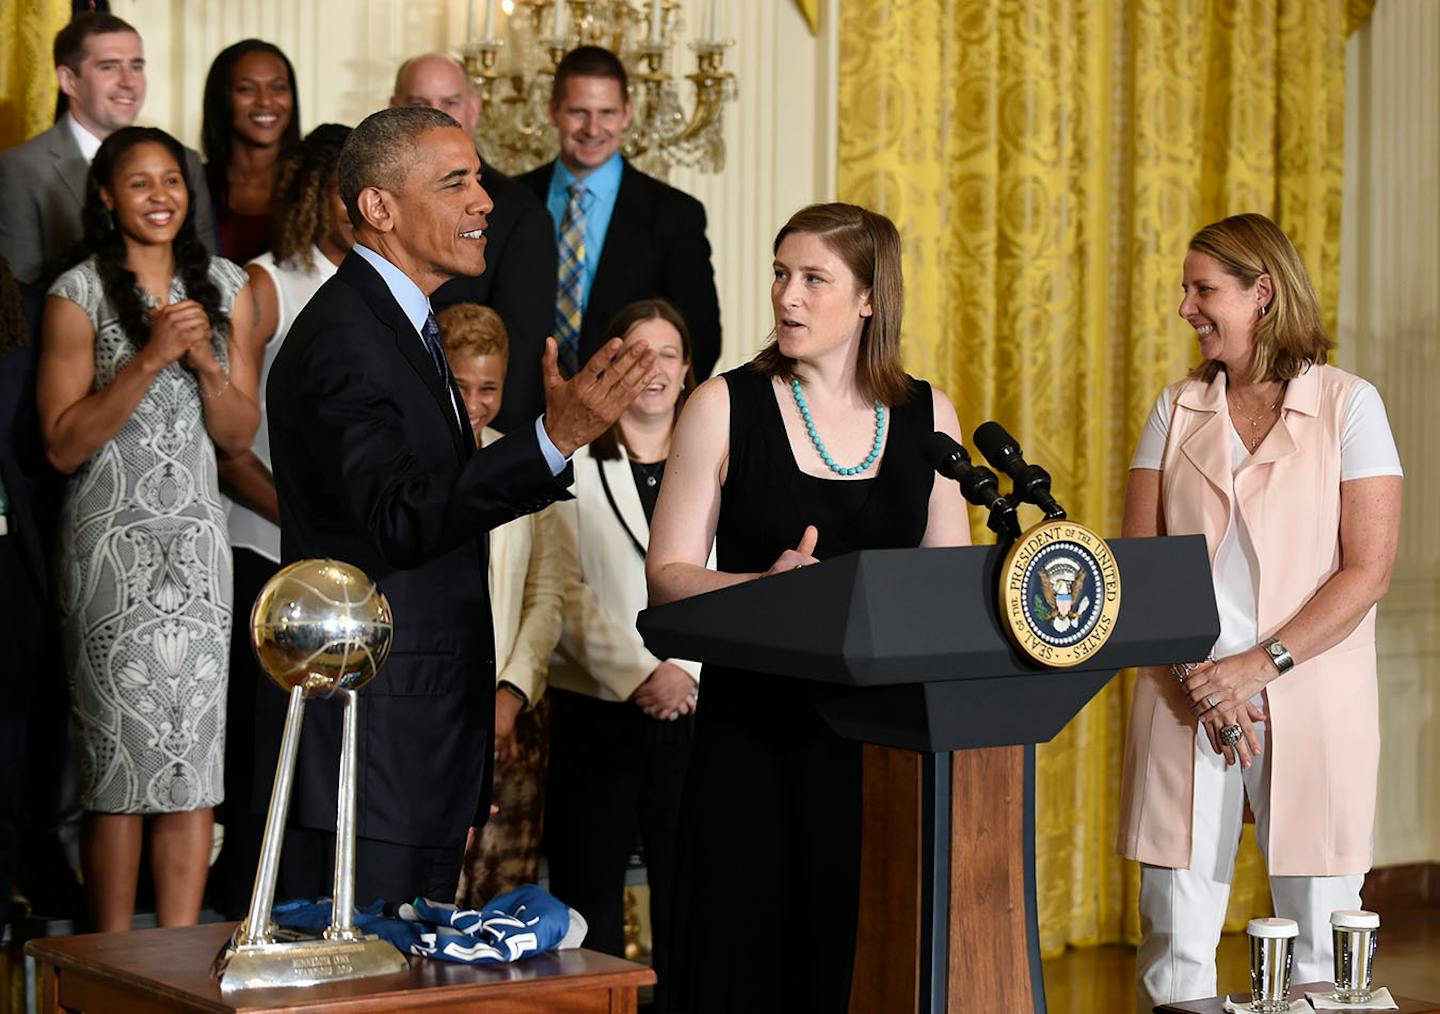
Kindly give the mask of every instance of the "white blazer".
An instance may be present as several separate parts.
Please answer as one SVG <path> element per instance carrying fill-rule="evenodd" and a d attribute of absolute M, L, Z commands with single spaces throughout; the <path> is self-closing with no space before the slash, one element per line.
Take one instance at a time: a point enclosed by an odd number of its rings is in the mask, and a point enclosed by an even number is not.
<path fill-rule="evenodd" d="M 619 458 L 602 461 L 593 457 L 589 445 L 574 454 L 574 499 L 553 504 L 558 532 L 562 568 L 566 571 L 562 635 L 548 677 L 552 686 L 608 701 L 626 701 L 662 661 L 646 649 L 635 626 L 637 616 L 648 604 L 645 562 L 626 532 L 627 527 L 642 547 L 648 547 L 649 529 L 624 447 Z M 666 660 L 682 668 L 699 681 L 700 663 L 673 658 Z M 599 477 L 602 469 L 619 511 L 619 518 L 607 498 Z M 714 567 L 713 549 L 709 566 Z"/>
<path fill-rule="evenodd" d="M 556 519 L 553 505 L 537 513 L 522 516 L 490 532 L 488 574 L 495 643 L 496 681 L 510 683 L 525 694 L 532 706 L 543 693 L 549 660 L 560 636 L 564 579 Z M 491 444 L 502 435 L 488 427 L 482 430 L 482 447 Z"/>

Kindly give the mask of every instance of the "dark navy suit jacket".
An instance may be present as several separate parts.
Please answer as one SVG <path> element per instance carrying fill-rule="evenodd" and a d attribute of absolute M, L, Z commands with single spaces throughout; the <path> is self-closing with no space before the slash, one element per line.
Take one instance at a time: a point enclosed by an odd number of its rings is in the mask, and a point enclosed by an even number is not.
<path fill-rule="evenodd" d="M 571 473 L 552 476 L 532 424 L 478 451 L 465 418 L 456 419 L 448 394 L 418 335 L 376 270 L 352 251 L 297 317 L 269 375 L 267 399 L 274 474 L 279 497 L 284 561 L 327 556 L 357 565 L 379 584 L 393 608 L 395 631 L 390 659 L 378 678 L 361 692 L 357 834 L 422 848 L 452 846 L 488 816 L 494 697 L 494 650 L 487 584 L 485 532 L 564 496 Z M 341 707 L 331 700 L 308 706 L 291 809 L 292 823 L 315 829 L 334 829 Z"/>

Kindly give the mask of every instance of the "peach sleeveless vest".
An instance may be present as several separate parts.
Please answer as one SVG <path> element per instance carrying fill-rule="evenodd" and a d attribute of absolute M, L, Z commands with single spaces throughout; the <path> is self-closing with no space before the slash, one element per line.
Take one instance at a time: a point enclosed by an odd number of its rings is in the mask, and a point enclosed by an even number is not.
<path fill-rule="evenodd" d="M 1262 641 L 1287 623 L 1340 566 L 1340 436 L 1355 377 L 1331 366 L 1314 366 L 1290 382 L 1279 421 L 1246 468 L 1232 478 L 1224 373 L 1209 384 L 1186 380 L 1167 389 L 1173 411 L 1162 467 L 1162 505 L 1168 534 L 1204 533 L 1212 560 L 1225 535 L 1232 510 L 1240 511 L 1251 531 L 1258 558 L 1258 627 Z M 1267 867 L 1271 875 L 1351 875 L 1370 869 L 1379 759 L 1379 724 L 1373 607 L 1347 639 L 1267 685 L 1272 814 Z M 1122 855 L 1152 865 L 1187 868 L 1190 860 L 1195 721 L 1182 690 L 1166 669 L 1145 669 L 1136 683 L 1127 738 L 1118 848 Z"/>

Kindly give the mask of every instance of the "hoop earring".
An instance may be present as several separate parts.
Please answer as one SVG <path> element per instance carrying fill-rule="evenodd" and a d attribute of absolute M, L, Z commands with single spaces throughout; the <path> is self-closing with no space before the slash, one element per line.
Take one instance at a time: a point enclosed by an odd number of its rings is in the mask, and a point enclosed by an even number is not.
<path fill-rule="evenodd" d="M 1268 313 L 1270 308 L 1270 304 L 1265 304 L 1260 307 L 1259 314 L 1260 317 L 1265 317 Z"/>

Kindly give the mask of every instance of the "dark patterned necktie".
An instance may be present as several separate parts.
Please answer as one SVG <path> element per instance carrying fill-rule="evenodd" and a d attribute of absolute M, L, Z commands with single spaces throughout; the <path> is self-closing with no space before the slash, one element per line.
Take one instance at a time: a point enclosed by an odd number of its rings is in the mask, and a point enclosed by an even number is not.
<path fill-rule="evenodd" d="M 422 340 L 449 396 L 458 427 L 465 417 L 460 402 L 457 397 L 456 388 L 440 339 L 440 329 L 434 313 L 430 312 L 427 316 L 421 331 Z"/>

